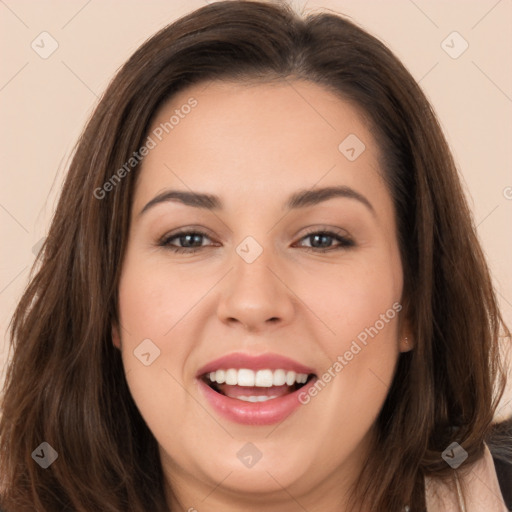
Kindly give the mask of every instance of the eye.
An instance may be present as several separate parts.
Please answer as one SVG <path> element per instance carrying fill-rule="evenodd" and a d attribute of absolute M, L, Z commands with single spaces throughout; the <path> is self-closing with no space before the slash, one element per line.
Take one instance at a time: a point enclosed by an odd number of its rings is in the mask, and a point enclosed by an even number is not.
<path fill-rule="evenodd" d="M 302 246 L 311 251 L 318 252 L 326 252 L 336 250 L 347 249 L 356 245 L 353 240 L 347 237 L 331 231 L 312 231 L 305 236 L 300 240 L 309 240 L 310 244 L 309 246 Z M 337 241 L 339 245 L 332 246 L 332 241 Z"/>
<path fill-rule="evenodd" d="M 209 246 L 203 244 L 205 238 L 211 240 L 209 236 L 204 232 L 199 230 L 192 230 L 190 231 L 184 231 L 165 236 L 159 241 L 158 245 L 179 253 L 186 253 L 190 254 L 199 251 L 201 248 Z M 310 245 L 301 245 L 307 250 L 317 252 L 326 252 L 336 250 L 347 249 L 355 245 L 354 241 L 346 236 L 330 231 L 312 231 L 299 240 L 309 240 Z M 337 242 L 337 245 L 332 246 L 333 241 Z"/>
<path fill-rule="evenodd" d="M 169 249 L 175 252 L 188 253 L 192 253 L 196 252 L 203 247 L 202 243 L 202 239 L 209 238 L 207 234 L 201 231 L 196 230 L 194 231 L 184 231 L 167 236 L 164 236 L 160 241 L 158 245 Z M 175 245 L 174 240 L 176 240 L 181 245 Z"/>

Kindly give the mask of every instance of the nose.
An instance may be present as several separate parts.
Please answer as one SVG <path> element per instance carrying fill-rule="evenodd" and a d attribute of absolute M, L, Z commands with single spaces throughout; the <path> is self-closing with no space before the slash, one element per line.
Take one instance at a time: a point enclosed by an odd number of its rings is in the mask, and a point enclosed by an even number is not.
<path fill-rule="evenodd" d="M 278 270 L 279 266 L 268 250 L 263 250 L 262 254 L 254 261 L 250 263 L 235 253 L 233 260 L 234 267 L 227 277 L 221 295 L 217 310 L 218 318 L 227 325 L 240 324 L 247 330 L 253 332 L 258 332 L 275 325 L 285 325 L 292 320 L 295 308 L 293 298 L 294 296 L 285 279 Z"/>

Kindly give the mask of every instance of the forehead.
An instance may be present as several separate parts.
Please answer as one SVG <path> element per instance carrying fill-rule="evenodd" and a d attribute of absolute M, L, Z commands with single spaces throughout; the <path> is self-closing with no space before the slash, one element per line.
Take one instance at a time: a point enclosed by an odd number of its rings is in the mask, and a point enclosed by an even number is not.
<path fill-rule="evenodd" d="M 239 83 L 218 81 L 199 84 L 183 90 L 165 103 L 157 112 L 149 132 L 156 145 L 143 160 L 136 196 L 146 198 L 168 186 L 178 186 L 184 189 L 207 190 L 220 195 L 232 191 L 239 198 L 271 197 L 279 191 L 284 192 L 303 187 L 342 185 L 372 189 L 382 187 L 379 164 L 379 149 L 364 118 L 355 106 L 317 84 L 301 81 L 286 81 L 267 83 Z"/>

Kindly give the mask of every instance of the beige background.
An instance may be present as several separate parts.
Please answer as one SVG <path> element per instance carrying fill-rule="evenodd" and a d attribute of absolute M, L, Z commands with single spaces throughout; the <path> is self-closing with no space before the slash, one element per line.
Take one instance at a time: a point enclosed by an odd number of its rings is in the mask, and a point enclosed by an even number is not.
<path fill-rule="evenodd" d="M 14 307 L 26 284 L 38 243 L 45 235 L 73 146 L 101 94 L 117 69 L 147 37 L 179 16 L 204 5 L 205 1 L 78 0 L 54 1 L 0 0 L 1 65 L 0 70 L 1 159 L 0 212 L 1 260 L 0 269 L 0 376 L 8 356 L 6 332 Z M 294 0 L 293 5 L 311 10 L 327 8 L 347 15 L 386 43 L 404 63 L 419 82 L 434 105 L 458 163 L 473 209 L 475 222 L 493 274 L 502 309 L 508 324 L 512 326 L 512 239 L 510 232 L 512 213 L 512 69 L 510 59 L 512 44 L 512 0 L 455 1 L 400 0 L 388 1 L 333 0 L 316 1 Z M 497 414 L 501 417 L 512 415 L 512 385 Z M 52 38 L 58 43 L 58 49 L 45 60 L 31 48 L 32 42 L 40 53 L 51 49 Z M 450 57 L 464 48 L 466 41 L 469 46 L 458 58 Z"/>

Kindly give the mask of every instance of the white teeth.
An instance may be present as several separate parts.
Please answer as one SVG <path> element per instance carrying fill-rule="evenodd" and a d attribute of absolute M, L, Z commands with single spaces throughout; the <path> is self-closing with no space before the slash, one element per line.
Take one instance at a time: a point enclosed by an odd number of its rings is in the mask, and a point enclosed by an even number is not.
<path fill-rule="evenodd" d="M 286 377 L 286 384 L 289 386 L 294 384 L 296 379 L 296 373 L 292 371 L 288 371 Z"/>
<path fill-rule="evenodd" d="M 281 369 L 273 370 L 267 369 L 255 371 L 248 369 L 231 369 L 226 370 L 220 369 L 214 372 L 210 372 L 208 375 L 209 380 L 213 383 L 243 386 L 248 387 L 267 387 L 287 385 L 291 386 L 296 383 L 305 384 L 309 374 L 303 374 L 292 371 L 288 371 Z"/>
<path fill-rule="evenodd" d="M 255 382 L 255 376 L 253 371 L 246 369 L 241 369 L 239 370 L 238 371 L 238 385 L 243 386 L 254 386 Z"/>
<path fill-rule="evenodd" d="M 296 381 L 301 384 L 305 384 L 307 381 L 308 375 L 306 374 L 298 374 L 296 378 Z"/>
<path fill-rule="evenodd" d="M 259 387 L 272 387 L 273 383 L 273 372 L 270 370 L 260 370 L 256 372 L 255 383 L 255 385 Z"/>
<path fill-rule="evenodd" d="M 225 379 L 226 384 L 231 385 L 236 385 L 238 380 L 237 377 L 237 373 L 238 373 L 236 369 L 228 369 L 226 372 L 226 381 Z"/>
<path fill-rule="evenodd" d="M 279 369 L 274 371 L 273 376 L 273 385 L 278 386 L 284 385 L 286 382 L 286 371 L 282 370 L 283 369 Z"/>
<path fill-rule="evenodd" d="M 274 396 L 239 396 L 236 398 L 243 401 L 254 402 L 263 402 L 269 400 L 274 399 L 278 397 L 277 395 L 272 395 Z"/>

